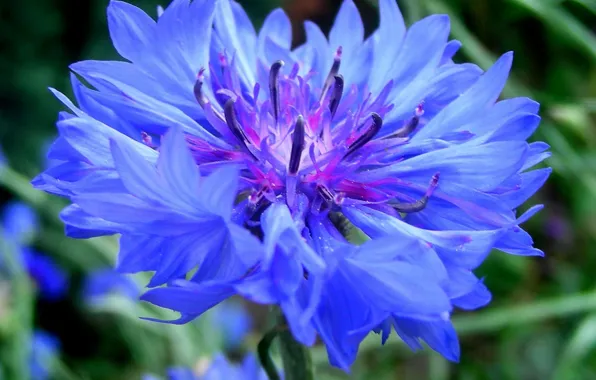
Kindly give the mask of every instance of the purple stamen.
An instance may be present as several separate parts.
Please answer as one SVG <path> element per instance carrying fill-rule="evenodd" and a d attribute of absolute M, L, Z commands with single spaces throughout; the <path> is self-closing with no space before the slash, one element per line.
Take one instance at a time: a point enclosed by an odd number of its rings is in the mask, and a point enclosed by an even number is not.
<path fill-rule="evenodd" d="M 242 144 L 245 149 L 252 157 L 256 159 L 256 157 L 251 151 L 249 147 L 251 144 L 250 140 L 248 139 L 237 119 L 236 114 L 234 107 L 235 102 L 234 99 L 228 99 L 225 104 L 224 107 L 225 120 L 230 130 L 237 140 Z"/>
<path fill-rule="evenodd" d="M 322 185 L 318 185 L 317 188 L 317 189 L 319 193 L 323 198 L 323 199 L 329 203 L 333 202 L 334 196 L 331 192 L 326 186 Z"/>
<path fill-rule="evenodd" d="M 296 174 L 299 168 L 302 152 L 304 150 L 305 142 L 305 135 L 304 120 L 302 116 L 303 115 L 299 115 L 296 122 L 292 139 L 292 145 L 289 163 L 288 173 L 292 174 Z"/>
<path fill-rule="evenodd" d="M 300 165 L 301 157 L 305 144 L 305 137 L 304 120 L 301 114 L 299 115 L 296 122 L 292 139 L 292 145 L 288 169 L 288 174 L 286 177 L 286 196 L 288 205 L 293 206 L 298 179 L 295 177 Z"/>
<path fill-rule="evenodd" d="M 383 122 L 381 118 L 378 114 L 373 112 L 371 113 L 372 125 L 349 146 L 347 151 L 343 157 L 344 159 L 359 149 L 371 140 L 372 140 L 382 127 Z M 363 126 L 361 126 L 357 129 L 359 129 Z"/>
<path fill-rule="evenodd" d="M 333 119 L 335 115 L 341 99 L 343 92 L 344 84 L 344 80 L 343 76 L 338 74 L 339 75 L 335 75 L 334 87 L 331 96 L 329 104 L 329 108 L 331 113 L 331 119 Z"/>
<path fill-rule="evenodd" d="M 194 94 L 196 99 L 200 106 L 204 109 L 206 104 L 209 102 L 202 91 L 202 87 L 204 82 L 204 76 L 205 68 L 201 68 L 198 73 L 196 81 L 194 87 Z"/>
<path fill-rule="evenodd" d="M 285 63 L 281 59 L 272 64 L 269 75 L 269 85 L 271 101 L 273 112 L 274 117 L 276 124 L 278 123 L 280 110 L 279 85 L 279 73 L 281 69 Z"/>
<path fill-rule="evenodd" d="M 327 92 L 333 83 L 335 77 L 338 73 L 340 68 L 342 51 L 342 47 L 340 45 L 336 52 L 332 66 L 328 75 L 325 81 L 322 89 L 320 98 L 321 100 L 326 96 Z"/>
<path fill-rule="evenodd" d="M 410 213 L 422 211 L 426 206 L 430 197 L 438 185 L 439 177 L 439 173 L 436 173 L 431 179 L 429 186 L 427 190 L 422 198 L 415 202 L 409 203 L 395 203 L 391 206 L 397 211 L 403 213 Z"/>
<path fill-rule="evenodd" d="M 420 117 L 424 114 L 423 103 L 422 101 L 416 108 L 414 117 L 403 127 L 398 130 L 393 134 L 387 137 L 392 138 L 397 138 L 406 137 L 415 130 L 419 123 Z"/>

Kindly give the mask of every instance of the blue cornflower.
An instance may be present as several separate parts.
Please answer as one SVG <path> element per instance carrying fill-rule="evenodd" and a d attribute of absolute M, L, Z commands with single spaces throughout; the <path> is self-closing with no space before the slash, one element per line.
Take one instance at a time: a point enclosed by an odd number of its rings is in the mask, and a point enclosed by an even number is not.
<path fill-rule="evenodd" d="M 35 330 L 32 336 L 30 350 L 29 364 L 30 370 L 30 375 L 32 380 L 44 380 L 49 378 L 50 376 L 52 364 L 56 357 L 60 347 L 60 343 L 56 337 L 48 333 L 41 330 Z"/>
<path fill-rule="evenodd" d="M 27 272 L 34 282 L 36 286 L 40 298 L 50 301 L 54 301 L 62 298 L 67 293 L 69 285 L 68 277 L 65 271 L 59 266 L 48 256 L 25 247 L 20 247 L 20 253 L 22 258 Z"/>
<path fill-rule="evenodd" d="M 49 257 L 30 248 L 28 244 L 38 229 L 38 221 L 37 216 L 33 210 L 25 204 L 17 202 L 10 202 L 4 208 L 2 222 L 3 237 L 10 245 L 14 253 L 17 254 L 22 265 L 34 282 L 40 297 L 52 301 L 60 298 L 68 291 L 68 278 L 64 270 Z"/>
<path fill-rule="evenodd" d="M 167 380 L 208 380 L 231 379 L 256 380 L 267 380 L 268 378 L 265 373 L 260 367 L 256 359 L 253 355 L 247 355 L 239 365 L 230 363 L 222 354 L 217 354 L 209 364 L 207 368 L 199 371 L 194 371 L 188 368 L 179 367 L 175 367 L 168 370 Z M 156 380 L 157 378 L 151 375 L 146 375 L 142 380 Z"/>
<path fill-rule="evenodd" d="M 31 208 L 24 204 L 19 202 L 9 202 L 4 206 L 3 211 L 2 227 L 6 239 L 17 244 L 23 244 L 28 243 L 39 228 L 39 222 L 36 213 Z"/>
<path fill-rule="evenodd" d="M 525 142 L 539 125 L 538 104 L 526 97 L 497 101 L 512 66 L 512 53 L 505 54 L 485 73 L 473 64 L 455 64 L 451 59 L 462 44 L 449 40 L 449 17 L 436 14 L 413 24 L 407 31 L 395 0 L 379 0 L 380 28 L 366 39 L 359 14 L 352 0 L 343 3 L 328 38 L 312 22 L 305 22 L 306 43 L 292 50 L 290 22 L 282 10 L 272 11 L 257 34 L 243 10 L 234 1 L 176 0 L 155 20 L 132 5 L 113 0 L 107 10 L 113 45 L 128 62 L 82 61 L 70 67 L 94 88 L 85 87 L 73 73 L 72 84 L 78 107 L 57 91 L 53 92 L 72 112 L 61 114 L 57 125 L 60 135 L 50 150 L 53 165 L 33 181 L 38 188 L 70 198 L 73 203 L 62 214 L 69 236 L 81 238 L 118 233 L 122 236 L 117 268 L 123 272 L 154 271 L 145 300 L 180 312 L 182 324 L 236 293 L 258 303 L 279 305 L 296 340 L 310 346 L 318 334 L 326 344 L 331 363 L 345 369 L 354 361 L 360 340 L 371 331 L 380 332 L 385 342 L 392 329 L 413 349 L 421 348 L 420 339 L 449 359 L 459 360 L 459 345 L 449 317 L 455 307 L 468 310 L 487 305 L 491 297 L 483 282 L 472 273 L 493 248 L 515 255 L 543 255 L 520 226 L 541 208 L 537 205 L 519 216 L 516 210 L 546 182 L 551 169 L 531 169 L 549 156 L 547 144 Z M 344 237 L 364 234 L 369 241 L 359 246 Z"/>
<path fill-rule="evenodd" d="M 137 300 L 141 292 L 140 288 L 133 279 L 110 268 L 97 270 L 92 272 L 86 277 L 83 289 L 83 297 L 89 302 L 93 302 L 106 296 L 113 295 L 117 295 L 122 296 L 131 300 Z"/>
<path fill-rule="evenodd" d="M 252 318 L 245 306 L 244 306 L 239 302 L 228 301 L 220 304 L 212 310 L 215 312 L 212 315 L 214 325 L 221 330 L 224 346 L 225 349 L 232 350 L 238 348 L 251 330 L 252 326 Z"/>

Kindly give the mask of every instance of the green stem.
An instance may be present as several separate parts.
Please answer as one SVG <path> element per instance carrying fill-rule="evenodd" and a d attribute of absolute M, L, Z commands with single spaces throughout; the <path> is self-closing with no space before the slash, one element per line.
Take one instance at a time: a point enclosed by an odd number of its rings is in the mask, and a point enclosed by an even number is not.
<path fill-rule="evenodd" d="M 284 369 L 284 376 L 285 380 L 314 380 L 312 361 L 309 349 L 295 340 L 291 331 L 287 328 L 282 331 L 279 334 L 280 351 Z M 285 323 L 282 316 L 282 321 Z"/>
<path fill-rule="evenodd" d="M 8 271 L 11 280 L 12 300 L 13 309 L 10 316 L 9 322 L 10 326 L 8 343 L 6 347 L 8 378 L 21 379 L 29 379 L 29 369 L 28 362 L 30 350 L 30 333 L 33 321 L 34 295 L 34 291 L 27 273 L 22 266 L 15 250 L 5 239 L 0 238 L 1 245 L 0 250 L 3 254 L 3 260 Z M 4 236 L 3 232 L 0 228 L 0 236 Z"/>
<path fill-rule="evenodd" d="M 271 358 L 270 353 L 270 349 L 272 344 L 274 340 L 277 336 L 279 332 L 278 326 L 276 326 L 264 335 L 258 344 L 257 349 L 259 359 L 263 368 L 268 376 L 269 380 L 280 380 L 280 377 L 276 368 L 275 364 Z"/>
<path fill-rule="evenodd" d="M 268 332 L 263 337 L 258 344 L 257 352 L 262 366 L 267 374 L 269 380 L 280 380 L 280 376 L 272 359 L 270 353 L 271 346 L 275 338 L 279 338 L 279 346 L 284 372 L 284 380 L 314 380 L 312 362 L 309 349 L 295 340 L 292 333 L 287 326 L 286 320 L 280 311 L 277 318 L 277 324 Z"/>

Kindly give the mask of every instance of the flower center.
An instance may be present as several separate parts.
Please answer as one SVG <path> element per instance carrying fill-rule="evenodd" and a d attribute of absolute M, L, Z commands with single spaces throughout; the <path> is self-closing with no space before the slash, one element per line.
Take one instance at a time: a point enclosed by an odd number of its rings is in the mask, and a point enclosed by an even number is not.
<path fill-rule="evenodd" d="M 255 210 L 262 204 L 284 201 L 292 210 L 307 209 L 316 214 L 324 213 L 345 202 L 364 203 L 382 203 L 395 201 L 395 191 L 379 188 L 379 181 L 365 183 L 350 176 L 368 169 L 388 165 L 383 159 L 387 152 L 407 142 L 407 136 L 415 130 L 423 113 L 422 103 L 417 107 L 411 120 L 393 134 L 378 139 L 383 123 L 383 118 L 393 107 L 386 101 L 393 85 L 390 81 L 375 98 L 366 90 L 363 95 L 354 84 L 346 93 L 344 79 L 339 73 L 342 51 L 341 46 L 336 52 L 331 68 L 320 89 L 310 85 L 315 72 L 299 75 L 300 67 L 298 63 L 284 71 L 284 62 L 280 60 L 272 64 L 268 73 L 268 94 L 262 91 L 259 82 L 250 90 L 240 80 L 233 61 L 229 62 L 224 54 L 220 54 L 219 68 L 210 67 L 211 88 L 205 87 L 205 69 L 200 69 L 194 89 L 196 99 L 205 112 L 208 121 L 227 143 L 228 147 L 213 147 L 193 137 L 187 137 L 197 163 L 204 166 L 225 164 L 231 162 L 240 163 L 242 167 L 242 191 L 247 195 L 248 209 Z M 424 197 L 416 202 L 404 204 L 394 202 L 394 209 L 400 212 L 413 212 L 422 209 L 436 185 L 439 175 L 435 175 Z"/>

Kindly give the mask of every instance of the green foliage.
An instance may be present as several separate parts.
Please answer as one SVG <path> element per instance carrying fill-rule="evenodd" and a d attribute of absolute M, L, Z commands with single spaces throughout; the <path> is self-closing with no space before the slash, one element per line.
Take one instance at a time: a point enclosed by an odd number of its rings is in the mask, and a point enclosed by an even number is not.
<path fill-rule="evenodd" d="M 409 23 L 431 13 L 448 13 L 452 19 L 452 37 L 464 43 L 456 61 L 471 61 L 486 69 L 504 51 L 515 50 L 514 68 L 504 96 L 529 96 L 541 102 L 543 122 L 535 138 L 550 143 L 554 156 L 546 163 L 555 170 L 546 187 L 531 202 L 547 204 L 545 210 L 525 226 L 548 256 L 544 259 L 511 257 L 495 252 L 479 270 L 493 292 L 493 302 L 486 310 L 454 316 L 462 342 L 462 363 L 449 364 L 429 350 L 413 355 L 394 337 L 381 349 L 377 335 L 366 339 L 351 379 L 596 379 L 596 297 L 593 270 L 596 266 L 594 239 L 596 233 L 596 37 L 592 26 L 596 24 L 596 0 L 400 0 L 400 4 Z M 112 265 L 118 244 L 110 238 L 75 241 L 65 238 L 57 214 L 63 205 L 62 201 L 30 189 L 27 181 L 40 168 L 44 143 L 55 134 L 53 124 L 60 106 L 45 89 L 50 85 L 68 93 L 68 64 L 84 58 L 107 59 L 117 58 L 110 44 L 105 17 L 106 0 L 95 0 L 74 2 L 25 0 L 1 3 L 0 11 L 10 16 L 0 24 L 0 40 L 5 47 L 0 62 L 0 141 L 14 169 L 0 172 L 4 201 L 14 195 L 36 208 L 43 220 L 43 226 L 34 244 L 53 256 L 72 276 L 74 287 L 66 308 L 56 315 L 64 321 L 79 320 L 67 335 L 60 360 L 54 364 L 55 379 L 138 379 L 145 370 L 162 374 L 165 367 L 176 364 L 193 365 L 221 347 L 221 338 L 207 317 L 187 326 L 172 326 L 145 322 L 137 316 L 174 317 L 147 305 L 138 305 L 124 299 L 112 298 L 91 308 L 82 306 L 78 298 L 78 280 L 91 270 Z M 33 324 L 49 323 L 42 309 L 35 310 L 33 289 L 14 262 L 17 275 L 11 290 L 14 300 L 8 314 L 0 311 L 0 359 L 6 380 L 23 378 L 26 344 Z M 318 347 L 312 350 L 317 379 L 341 379 L 349 376 L 328 367 L 324 350 Z M 267 13 L 278 1 L 243 1 L 255 23 L 260 24 Z M 131 1 L 154 14 L 158 0 Z M 376 7 L 376 1 L 355 1 L 362 8 Z M 258 333 L 246 347 L 255 351 Z M 376 20 L 366 20 L 371 31 Z"/>

